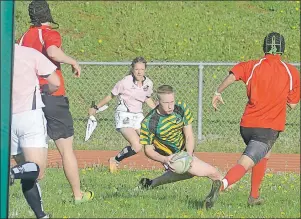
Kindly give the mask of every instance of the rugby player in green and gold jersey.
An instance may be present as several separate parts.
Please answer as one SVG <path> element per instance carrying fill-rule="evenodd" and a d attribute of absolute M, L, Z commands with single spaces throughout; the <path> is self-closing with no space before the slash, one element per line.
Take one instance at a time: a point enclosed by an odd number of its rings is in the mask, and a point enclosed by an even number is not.
<path fill-rule="evenodd" d="M 216 168 L 200 160 L 194 155 L 195 141 L 192 126 L 193 119 L 192 114 L 188 106 L 182 102 L 175 102 L 175 94 L 173 88 L 168 85 L 161 85 L 157 91 L 157 95 L 159 103 L 157 107 L 149 112 L 142 122 L 140 134 L 140 143 L 143 145 L 146 156 L 155 161 L 161 162 L 166 169 L 164 174 L 154 179 L 142 178 L 139 183 L 139 187 L 144 188 L 152 188 L 164 184 L 174 182 L 191 178 L 195 176 L 203 177 L 207 177 L 213 180 L 222 179 L 222 176 Z M 192 160 L 190 169 L 186 172 L 182 174 L 175 173 L 170 164 L 170 160 L 174 154 L 184 150 L 193 158 Z"/>

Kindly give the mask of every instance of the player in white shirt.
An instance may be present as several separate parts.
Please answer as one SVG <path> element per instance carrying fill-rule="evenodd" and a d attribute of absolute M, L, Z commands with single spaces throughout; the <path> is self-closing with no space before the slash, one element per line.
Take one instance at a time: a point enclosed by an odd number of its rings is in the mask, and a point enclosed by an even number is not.
<path fill-rule="evenodd" d="M 12 111 L 11 134 L 11 154 L 19 166 L 11 169 L 11 174 L 14 174 L 21 179 L 22 191 L 28 203 L 34 212 L 37 218 L 48 218 L 43 209 L 41 197 L 41 191 L 37 180 L 43 177 L 47 161 L 47 152 L 48 146 L 46 142 L 47 133 L 46 128 L 46 120 L 42 108 L 44 105 L 41 98 L 40 89 L 37 76 L 38 75 L 48 80 L 50 92 L 57 90 L 60 84 L 59 78 L 55 72 L 57 67 L 43 55 L 34 49 L 15 44 L 14 57 L 13 87 L 12 92 Z M 31 164 L 23 165 L 27 162 L 31 162 Z M 24 173 L 24 177 L 19 175 Z M 34 172 L 31 174 L 27 172 Z"/>
<path fill-rule="evenodd" d="M 152 110 L 156 106 L 151 97 L 153 90 L 153 83 L 149 78 L 145 76 L 146 64 L 146 60 L 142 57 L 136 57 L 132 62 L 130 72 L 131 73 L 116 83 L 110 94 L 104 98 L 96 105 L 92 108 L 89 109 L 89 115 L 95 115 L 97 109 L 105 105 L 113 98 L 117 96 L 119 100 L 119 104 L 116 108 L 115 115 L 115 124 L 116 128 L 131 145 L 123 148 L 116 156 L 109 159 L 110 166 L 109 167 L 111 173 L 117 172 L 118 165 L 122 160 L 138 153 L 143 148 L 139 141 L 140 125 L 144 117 L 142 107 L 143 103 L 146 103 Z"/>

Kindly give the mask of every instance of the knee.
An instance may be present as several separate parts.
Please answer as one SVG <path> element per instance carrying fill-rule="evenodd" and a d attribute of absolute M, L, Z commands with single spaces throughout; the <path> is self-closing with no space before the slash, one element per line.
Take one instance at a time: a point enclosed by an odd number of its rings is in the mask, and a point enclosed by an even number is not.
<path fill-rule="evenodd" d="M 210 178 L 214 180 L 222 180 L 222 178 L 223 178 L 221 174 L 217 169 L 213 167 L 212 171 L 209 177 Z"/>
<path fill-rule="evenodd" d="M 253 157 L 251 156 L 249 156 L 245 154 L 239 159 L 238 164 L 239 164 L 245 168 L 245 170 L 249 170 L 250 169 L 254 166 L 255 162 L 253 161 Z"/>
<path fill-rule="evenodd" d="M 33 163 L 36 165 L 36 173 L 35 171 L 36 175 L 36 180 L 41 180 L 44 176 L 45 169 L 43 165 L 38 165 L 37 163 Z"/>
<path fill-rule="evenodd" d="M 38 176 L 37 180 L 42 180 L 43 179 L 45 175 L 44 171 L 41 171 Z"/>
<path fill-rule="evenodd" d="M 132 146 L 133 150 L 137 153 L 141 151 L 142 149 L 142 145 L 139 143 L 134 144 Z"/>
<path fill-rule="evenodd" d="M 40 166 L 37 164 L 36 163 L 37 169 L 37 180 L 40 180 L 44 178 L 44 171 L 45 173 L 44 169 L 46 168 Z"/>
<path fill-rule="evenodd" d="M 66 158 L 69 159 L 71 157 L 76 157 L 74 151 L 72 150 L 66 150 L 68 151 L 64 150 L 61 150 L 60 153 L 62 159 Z"/>
<path fill-rule="evenodd" d="M 245 167 L 246 171 L 247 170 L 251 168 L 256 164 L 264 157 L 268 154 L 270 150 L 270 146 L 267 144 L 263 142 L 252 140 L 251 140 L 243 153 L 243 155 L 238 163 Z"/>

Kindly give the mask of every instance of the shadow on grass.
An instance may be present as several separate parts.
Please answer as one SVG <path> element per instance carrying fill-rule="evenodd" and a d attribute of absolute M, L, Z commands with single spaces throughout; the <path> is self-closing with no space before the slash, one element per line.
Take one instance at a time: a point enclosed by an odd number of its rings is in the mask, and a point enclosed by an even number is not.
<path fill-rule="evenodd" d="M 206 210 L 205 205 L 204 207 L 205 201 L 205 199 L 200 199 L 198 200 L 188 200 L 188 209 L 193 209 L 200 210 L 198 209 Z"/>

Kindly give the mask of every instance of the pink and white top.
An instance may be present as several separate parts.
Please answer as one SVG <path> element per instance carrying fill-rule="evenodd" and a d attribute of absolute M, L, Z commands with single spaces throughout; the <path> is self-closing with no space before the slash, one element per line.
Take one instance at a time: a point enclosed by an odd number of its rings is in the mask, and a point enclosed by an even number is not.
<path fill-rule="evenodd" d="M 153 83 L 147 76 L 143 82 L 143 86 L 142 87 L 138 87 L 134 80 L 133 76 L 132 75 L 128 75 L 118 82 L 117 83 L 114 87 L 111 92 L 114 96 L 118 96 L 120 101 L 119 104 L 116 109 L 118 111 L 130 112 L 135 113 L 141 113 L 143 112 L 142 107 L 143 101 L 144 103 L 147 98 L 150 98 L 153 92 Z"/>
<path fill-rule="evenodd" d="M 20 46 L 15 43 L 14 58 L 13 86 L 12 93 L 12 110 L 13 114 L 31 110 L 38 109 L 44 107 L 41 97 L 37 75 L 39 75 L 43 77 L 47 77 L 55 71 L 57 67 L 42 54 L 36 50 L 28 47 Z"/>

